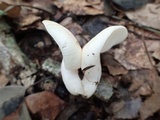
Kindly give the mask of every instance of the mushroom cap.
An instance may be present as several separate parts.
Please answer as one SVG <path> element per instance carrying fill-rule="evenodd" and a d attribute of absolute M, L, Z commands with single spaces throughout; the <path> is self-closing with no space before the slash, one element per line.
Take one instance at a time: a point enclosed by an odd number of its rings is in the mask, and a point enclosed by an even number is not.
<path fill-rule="evenodd" d="M 97 60 L 100 56 L 100 53 L 106 52 L 108 50 L 113 46 L 120 43 L 121 42 L 127 37 L 128 33 L 127 29 L 125 27 L 121 26 L 113 26 L 109 27 L 103 30 L 99 33 L 93 38 L 83 47 L 82 52 L 82 59 L 81 68 L 84 69 L 89 66 L 92 66 L 97 64 Z"/>
<path fill-rule="evenodd" d="M 47 20 L 45 20 L 41 23 L 43 23 L 45 27 L 48 32 L 56 42 L 58 45 L 61 51 L 63 56 L 64 62 L 66 69 L 71 70 L 75 70 L 79 68 L 80 68 L 81 64 L 81 54 L 82 50 L 78 42 L 71 32 L 67 29 L 61 25 L 55 22 Z"/>

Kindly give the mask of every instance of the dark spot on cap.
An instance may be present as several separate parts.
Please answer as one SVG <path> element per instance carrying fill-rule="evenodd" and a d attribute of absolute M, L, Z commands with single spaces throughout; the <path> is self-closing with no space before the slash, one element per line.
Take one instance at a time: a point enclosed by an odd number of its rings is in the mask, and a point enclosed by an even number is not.
<path fill-rule="evenodd" d="M 95 82 L 95 85 L 98 85 L 99 82 L 97 82 L 99 81 Z"/>

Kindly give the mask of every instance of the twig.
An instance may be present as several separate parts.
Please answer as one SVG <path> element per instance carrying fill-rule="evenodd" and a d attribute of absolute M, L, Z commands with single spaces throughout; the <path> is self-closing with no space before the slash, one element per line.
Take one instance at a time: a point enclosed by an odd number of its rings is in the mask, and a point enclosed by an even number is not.
<path fill-rule="evenodd" d="M 150 27 L 137 23 L 133 21 L 122 18 L 121 18 L 117 16 L 113 16 L 115 15 L 111 16 L 104 15 L 107 17 L 115 20 L 122 21 L 127 22 L 125 23 L 130 23 L 131 22 L 133 26 L 143 29 L 149 31 L 158 35 L 160 35 L 160 29 L 155 29 L 157 28 Z"/>
<path fill-rule="evenodd" d="M 144 39 L 144 34 L 143 36 L 144 32 L 144 29 L 143 32 L 141 36 L 142 41 L 144 46 L 145 51 L 149 60 L 150 64 L 152 68 L 152 70 L 154 70 L 155 74 L 156 72 L 157 74 L 156 69 L 153 64 L 150 56 L 148 51 L 146 43 Z"/>
<path fill-rule="evenodd" d="M 36 82 L 35 82 L 26 89 L 27 92 L 31 87 L 32 87 L 38 84 L 47 79 L 52 78 L 51 76 L 47 77 L 44 77 L 44 75 L 41 79 Z"/>

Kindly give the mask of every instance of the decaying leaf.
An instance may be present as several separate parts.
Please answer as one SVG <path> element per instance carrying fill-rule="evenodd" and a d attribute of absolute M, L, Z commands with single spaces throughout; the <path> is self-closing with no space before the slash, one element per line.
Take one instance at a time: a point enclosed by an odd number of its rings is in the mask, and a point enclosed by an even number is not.
<path fill-rule="evenodd" d="M 14 18 L 19 16 L 20 14 L 21 7 L 19 6 L 17 6 L 11 5 L 5 2 L 0 2 L 0 10 L 3 10 L 6 14 L 7 15 L 10 17 Z"/>
<path fill-rule="evenodd" d="M 68 31 L 72 31 L 71 32 L 76 38 L 80 44 L 82 46 L 83 46 L 87 43 L 85 42 L 87 41 L 83 40 L 84 35 L 82 34 L 83 30 L 82 28 L 78 23 L 74 22 L 72 18 L 70 17 L 68 17 L 66 18 L 59 23 L 64 26 L 68 29 L 70 30 Z M 83 37 L 79 36 L 82 35 L 83 35 Z"/>
<path fill-rule="evenodd" d="M 156 50 L 155 51 L 152 55 L 153 57 L 159 60 L 160 60 L 160 47 Z"/>
<path fill-rule="evenodd" d="M 160 84 L 160 80 L 157 76 L 157 78 L 153 78 L 154 82 L 153 80 L 153 89 L 154 93 L 148 98 L 145 100 L 140 109 L 140 115 L 142 119 L 143 120 L 144 120 L 149 117 L 151 116 L 159 110 L 160 110 L 160 101 L 159 103 L 160 97 L 160 86 L 159 88 Z"/>
<path fill-rule="evenodd" d="M 142 40 L 136 37 L 131 34 L 125 42 L 124 42 L 122 47 L 118 49 L 115 50 L 115 59 L 121 63 L 127 70 L 132 70 L 146 68 L 151 69 L 152 67 L 148 57 L 142 41 Z M 155 64 L 152 58 L 151 58 L 153 66 Z"/>
<path fill-rule="evenodd" d="M 138 96 L 142 95 L 145 96 L 150 95 L 154 92 L 153 91 L 151 87 L 152 83 L 153 85 L 154 77 L 154 72 L 150 70 L 144 69 L 140 69 L 142 70 L 130 71 L 128 75 L 131 77 L 132 81 L 132 83 L 129 88 L 130 89 L 128 90 L 133 92 L 134 90 L 134 96 Z"/>
<path fill-rule="evenodd" d="M 68 11 L 73 13 L 77 15 L 94 15 L 101 14 L 105 13 L 103 11 L 103 2 L 99 0 L 100 1 L 95 2 L 91 2 L 86 0 L 75 0 L 77 1 L 73 0 L 66 0 L 63 2 L 56 2 L 58 1 L 53 2 L 57 5 L 57 7 L 61 8 L 61 7 L 65 10 L 63 11 Z"/>
<path fill-rule="evenodd" d="M 41 19 L 40 17 L 35 15 L 30 14 L 28 15 L 27 15 L 23 18 L 21 22 L 21 26 L 24 27 L 28 25 L 30 25 L 37 21 Z"/>
<path fill-rule="evenodd" d="M 141 105 L 141 99 L 139 98 L 137 98 L 132 100 L 126 101 L 123 105 L 122 103 L 123 106 L 119 111 L 114 113 L 116 118 L 121 119 L 132 119 L 138 117 L 138 112 Z"/>
<path fill-rule="evenodd" d="M 43 1 L 33 0 L 1 0 L 0 5 L 0 58 L 0 88 L 5 87 L 7 83 L 11 84 L 20 84 L 24 85 L 23 90 L 15 91 L 13 90 L 5 92 L 0 91 L 0 119 L 5 118 L 4 120 L 12 120 L 16 119 L 25 120 L 35 119 L 52 120 L 56 118 L 57 120 L 80 119 L 119 119 L 140 119 L 145 120 L 160 111 L 160 86 L 159 80 L 156 80 L 153 70 L 145 49 L 143 41 L 144 40 L 153 65 L 160 71 L 160 50 L 159 31 L 154 35 L 152 30 L 144 31 L 149 27 L 160 29 L 160 19 L 159 4 L 158 6 L 159 0 L 156 0 L 155 4 L 149 4 L 135 11 L 126 12 L 127 17 L 140 25 L 146 25 L 145 30 L 142 26 L 134 27 L 138 24 L 134 24 L 130 21 L 126 23 L 126 18 L 118 11 L 110 10 L 115 4 L 110 5 L 111 2 L 123 2 L 119 0 L 112 1 L 108 0 L 104 1 L 100 0 L 47 0 Z M 44 27 L 40 21 L 44 19 L 48 19 L 59 22 L 62 25 L 71 31 L 77 39 L 81 46 L 83 46 L 93 37 L 103 29 L 109 26 L 116 25 L 125 25 L 129 32 L 128 38 L 122 43 L 112 48 L 108 53 L 102 54 L 102 78 L 94 95 L 91 99 L 84 99 L 79 96 L 70 96 L 63 84 L 55 84 L 51 78 L 61 79 L 60 70 L 60 63 L 52 60 L 61 61 L 62 57 L 60 52 L 54 44 L 51 38 L 44 34 Z M 126 10 L 137 8 L 134 4 L 145 2 L 149 0 L 139 1 L 124 0 L 126 4 L 118 4 L 118 5 L 127 7 Z M 11 24 L 17 39 L 11 34 L 10 26 L 5 22 L 4 15 L 9 16 L 16 27 Z M 32 89 L 40 93 L 33 93 L 25 98 L 24 96 L 25 88 L 35 83 Z M 105 2 L 109 7 L 107 16 L 104 15 L 103 2 Z M 41 92 L 39 90 L 55 90 L 56 94 L 61 97 L 61 99 L 53 93 L 47 91 Z M 60 114 L 61 111 L 64 107 L 65 103 L 63 100 L 69 101 L 65 110 Z M 11 103 L 9 108 L 5 106 L 7 109 L 7 115 L 3 105 L 6 103 Z M 39 82 L 39 77 L 41 78 L 46 77 L 40 84 L 36 84 L 35 79 Z M 15 41 L 17 41 L 21 48 L 26 55 L 22 53 Z M 37 68 L 32 64 L 29 59 L 31 59 L 36 63 Z M 24 98 L 26 103 L 21 104 L 23 99 Z M 88 66 L 85 70 L 95 66 Z M 16 96 L 20 91 L 22 95 Z M 19 104 L 15 107 L 15 103 Z"/>
<path fill-rule="evenodd" d="M 146 5 L 140 9 L 138 9 L 135 11 L 126 12 L 126 14 L 130 20 L 131 19 L 133 21 L 146 26 L 151 27 L 158 29 L 160 29 L 160 23 L 159 25 L 160 21 L 160 9 L 159 4 L 148 4 Z"/>
<path fill-rule="evenodd" d="M 16 110 L 11 114 L 5 117 L 3 120 L 31 120 L 31 118 L 29 114 L 28 110 L 25 104 L 26 103 L 22 103 L 17 110 Z"/>
<path fill-rule="evenodd" d="M 1 73 L 0 74 L 0 88 L 4 87 L 9 81 L 9 80 L 5 74 Z"/>
<path fill-rule="evenodd" d="M 20 105 L 23 101 L 25 92 L 26 89 L 24 87 L 20 86 L 15 86 L 11 85 L 13 86 L 7 86 L 0 89 L 0 119 L 2 119 L 7 116 L 14 112 Z"/>
<path fill-rule="evenodd" d="M 156 111 L 160 110 L 160 104 L 159 99 L 160 101 L 160 95 L 158 94 L 154 94 L 146 100 L 142 105 L 140 109 L 140 115 L 142 119 L 142 120 L 146 120 L 147 117 L 148 119 L 148 117 L 153 115 Z"/>
<path fill-rule="evenodd" d="M 79 106 L 78 108 L 77 104 L 70 104 L 72 105 L 67 105 L 66 107 L 57 118 L 57 120 L 68 120 L 77 110 L 78 112 Z"/>
<path fill-rule="evenodd" d="M 98 85 L 97 89 L 95 93 L 96 96 L 102 100 L 106 101 L 110 99 L 113 94 L 113 89 L 112 85 L 108 82 L 106 81 L 108 80 L 101 80 L 99 84 Z"/>
<path fill-rule="evenodd" d="M 102 65 L 107 67 L 110 73 L 110 74 L 116 76 L 114 75 L 127 74 L 128 71 L 114 59 L 112 55 L 108 54 L 103 54 L 102 57 Z"/>
<path fill-rule="evenodd" d="M 53 93 L 46 91 L 44 91 L 44 92 L 32 94 L 27 97 L 26 97 L 25 101 L 27 106 L 29 110 L 32 114 L 36 114 L 37 115 L 41 118 L 52 120 L 57 116 L 64 106 L 64 101 L 63 101 L 59 98 Z"/>

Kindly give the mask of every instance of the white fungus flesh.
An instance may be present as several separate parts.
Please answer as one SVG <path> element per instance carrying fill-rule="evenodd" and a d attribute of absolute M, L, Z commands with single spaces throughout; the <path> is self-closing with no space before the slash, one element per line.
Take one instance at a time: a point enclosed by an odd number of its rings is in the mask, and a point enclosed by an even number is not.
<path fill-rule="evenodd" d="M 55 40 L 59 47 L 62 53 L 65 65 L 67 69 L 72 70 L 80 68 L 81 64 L 81 54 L 82 50 L 79 44 L 76 39 L 70 31 L 64 27 L 59 24 L 58 23 L 47 20 L 44 20 L 43 23 L 47 31 L 52 37 Z"/>
<path fill-rule="evenodd" d="M 122 42 L 127 37 L 128 33 L 126 28 L 122 26 L 115 26 L 109 27 L 103 30 L 88 42 L 82 49 L 76 39 L 71 32 L 64 27 L 57 23 L 48 20 L 44 20 L 43 23 L 47 30 L 49 34 L 53 37 L 55 41 L 58 45 L 62 53 L 63 57 L 62 63 L 61 64 L 61 68 L 62 78 L 65 85 L 69 92 L 74 95 L 81 95 L 87 98 L 91 97 L 94 93 L 101 78 L 102 70 L 101 72 L 100 53 L 101 53 L 105 52 L 111 48 L 113 46 Z M 81 69 L 84 73 L 83 79 L 81 80 L 78 74 L 78 70 L 80 67 Z"/>

